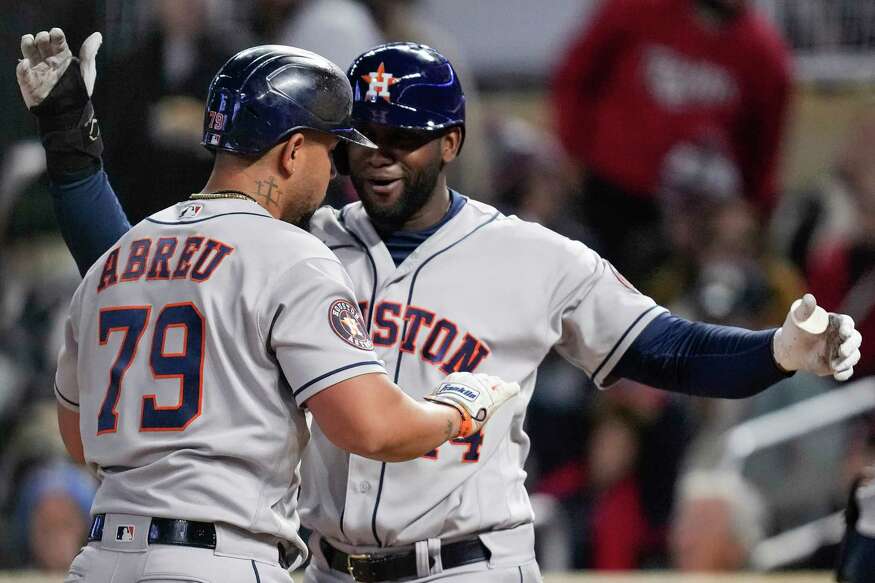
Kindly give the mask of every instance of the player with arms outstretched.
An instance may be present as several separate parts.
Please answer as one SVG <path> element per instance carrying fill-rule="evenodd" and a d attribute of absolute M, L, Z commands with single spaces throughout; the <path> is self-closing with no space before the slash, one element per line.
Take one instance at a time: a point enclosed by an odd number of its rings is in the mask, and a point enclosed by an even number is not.
<path fill-rule="evenodd" d="M 463 582 L 541 581 L 534 553 L 533 515 L 524 484 L 528 439 L 523 430 L 524 410 L 534 387 L 537 367 L 551 348 L 588 373 L 599 388 L 622 376 L 668 390 L 703 396 L 737 398 L 754 395 L 799 369 L 847 380 L 859 358 L 860 337 L 849 317 L 823 314 L 810 295 L 792 309 L 782 329 L 758 331 L 707 325 L 677 318 L 640 293 L 590 248 L 534 224 L 511 217 L 448 188 L 443 170 L 459 154 L 464 138 L 464 96 L 453 66 L 434 49 L 413 43 L 392 43 L 361 54 L 348 71 L 354 97 L 353 124 L 380 147 L 376 151 L 352 145 L 335 153 L 339 171 L 349 172 L 362 201 L 338 210 L 320 208 L 311 219 L 311 231 L 331 248 L 348 271 L 360 299 L 366 328 L 392 379 L 408 389 L 428 385 L 449 372 L 489 369 L 521 384 L 521 397 L 495 415 L 486 430 L 442 446 L 417 459 L 399 464 L 385 464 L 335 447 L 317 421 L 303 463 L 302 522 L 315 531 L 309 543 L 314 556 L 304 579 L 311 582 L 388 581 L 405 580 Z M 101 222 L 80 197 L 118 208 L 104 173 L 97 167 L 77 182 L 59 177 L 54 185 L 62 227 L 80 266 L 102 250 L 99 245 L 83 245 L 84 231 L 97 229 L 108 239 L 128 229 L 120 214 L 107 212 Z"/>
<path fill-rule="evenodd" d="M 417 458 L 450 438 L 476 433 L 495 408 L 520 390 L 493 377 L 464 373 L 451 375 L 421 402 L 406 395 L 388 378 L 365 330 L 350 281 L 336 257 L 317 239 L 298 227 L 321 203 L 332 172 L 330 153 L 340 138 L 372 149 L 375 145 L 349 126 L 352 90 L 338 66 L 314 53 L 283 46 L 262 46 L 241 51 L 225 64 L 212 82 L 206 110 L 217 158 L 204 191 L 151 216 L 128 231 L 87 271 L 72 300 L 55 385 L 62 438 L 74 459 L 93 466 L 101 480 L 92 509 L 94 517 L 86 546 L 73 562 L 67 581 L 290 581 L 286 568 L 306 557 L 306 546 L 298 534 L 299 461 L 309 437 L 308 409 L 326 437 L 341 448 L 381 462 Z M 24 62 L 18 67 L 25 98 L 40 112 L 41 132 L 55 168 L 72 169 L 97 141 L 92 112 L 61 112 L 69 96 L 87 100 L 90 83 L 87 67 L 74 64 L 60 30 L 23 38 Z M 244 194 L 253 181 L 269 180 L 277 186 L 269 204 Z M 93 55 L 100 38 L 92 36 L 81 53 Z M 44 91 L 48 85 L 69 88 L 68 93 Z M 225 116 L 234 108 L 246 109 L 233 119 Z"/>

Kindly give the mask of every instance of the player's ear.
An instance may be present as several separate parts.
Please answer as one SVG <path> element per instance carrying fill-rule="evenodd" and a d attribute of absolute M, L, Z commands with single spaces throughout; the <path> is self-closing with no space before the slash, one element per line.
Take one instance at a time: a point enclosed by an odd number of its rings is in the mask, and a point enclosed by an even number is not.
<path fill-rule="evenodd" d="M 295 171 L 295 166 L 301 162 L 303 148 L 305 140 L 304 134 L 300 132 L 294 132 L 285 143 L 281 153 L 280 164 L 287 177 L 293 175 Z"/>
<path fill-rule="evenodd" d="M 462 130 L 458 126 L 451 129 L 441 137 L 441 149 L 442 159 L 445 164 L 455 159 L 460 149 L 462 138 Z"/>

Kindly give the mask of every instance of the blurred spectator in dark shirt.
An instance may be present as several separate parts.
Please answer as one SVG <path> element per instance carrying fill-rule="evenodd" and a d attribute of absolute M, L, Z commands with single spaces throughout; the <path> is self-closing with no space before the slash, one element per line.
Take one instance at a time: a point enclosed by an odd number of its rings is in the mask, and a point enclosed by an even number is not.
<path fill-rule="evenodd" d="M 509 214 L 516 214 L 522 219 L 537 222 L 572 239 L 590 243 L 585 227 L 567 210 L 578 186 L 571 163 L 554 136 L 518 118 L 506 117 L 492 117 L 487 124 L 487 134 L 491 147 L 493 176 L 492 181 L 497 205 Z"/>
<path fill-rule="evenodd" d="M 104 157 L 115 187 L 132 222 L 137 222 L 152 212 L 177 202 L 181 192 L 195 192 L 201 189 L 209 173 L 212 157 L 200 146 L 203 118 L 203 104 L 212 74 L 236 49 L 207 27 L 205 0 L 160 0 L 153 4 L 155 21 L 152 29 L 131 52 L 113 61 L 96 85 L 96 110 L 104 112 L 105 126 L 112 129 L 105 135 L 106 153 Z"/>
<path fill-rule="evenodd" d="M 661 185 L 665 164 L 674 150 L 701 139 L 701 135 L 714 134 L 726 136 L 726 156 L 739 171 L 741 192 L 766 214 L 776 199 L 776 172 L 790 89 L 789 54 L 777 32 L 744 0 L 606 0 L 570 47 L 554 78 L 553 104 L 558 133 L 566 149 L 587 173 L 584 188 L 583 212 L 586 222 L 597 231 L 602 253 L 635 282 L 652 268 L 653 257 L 660 251 L 658 228 L 659 206 L 655 199 Z M 634 233 L 644 234 L 644 238 L 629 238 Z"/>
<path fill-rule="evenodd" d="M 640 286 L 657 301 L 683 316 L 715 323 L 750 327 L 756 329 L 779 324 L 784 320 L 786 307 L 805 290 L 800 273 L 787 261 L 772 252 L 764 235 L 753 203 L 738 194 L 739 182 L 721 152 L 721 142 L 715 134 L 707 139 L 675 149 L 669 156 L 668 171 L 656 200 L 662 212 L 661 238 L 668 253 L 653 277 L 641 280 Z"/>
<path fill-rule="evenodd" d="M 875 162 L 875 107 L 869 106 L 854 116 L 828 170 L 815 180 L 798 191 L 789 193 L 783 197 L 774 215 L 772 227 L 776 249 L 808 274 L 813 250 L 820 250 L 846 238 L 848 233 L 856 228 L 857 199 L 865 188 Z"/>

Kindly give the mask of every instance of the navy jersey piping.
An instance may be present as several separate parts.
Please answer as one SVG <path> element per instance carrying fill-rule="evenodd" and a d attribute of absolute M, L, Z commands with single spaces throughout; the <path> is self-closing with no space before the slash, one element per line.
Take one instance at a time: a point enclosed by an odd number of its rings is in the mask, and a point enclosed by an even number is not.
<path fill-rule="evenodd" d="M 591 378 L 594 382 L 600 372 L 605 365 L 611 358 L 615 352 L 625 339 L 629 333 L 639 322 L 647 314 L 659 306 L 655 305 L 640 314 L 627 328 L 621 336 L 615 343 L 609 352 L 593 373 Z"/>
<path fill-rule="evenodd" d="M 376 296 L 378 281 L 378 277 L 376 263 L 371 254 L 366 244 L 354 233 L 345 225 L 345 209 L 340 211 L 339 221 L 341 225 L 363 250 L 368 258 L 372 270 L 373 280 L 372 291 L 370 301 L 368 308 L 368 316 L 366 322 L 366 330 L 370 332 L 374 310 L 374 304 Z M 351 245 L 340 245 L 342 246 L 330 247 L 329 249 L 333 250 L 345 247 L 354 247 Z"/>
<path fill-rule="evenodd" d="M 368 248 L 361 239 L 346 226 L 345 219 L 345 208 L 339 212 L 339 221 L 341 225 L 345 230 L 361 248 L 367 257 L 371 267 L 373 279 L 372 292 L 370 302 L 368 308 L 368 313 L 366 321 L 366 329 L 370 336 L 372 319 L 374 311 L 374 306 L 377 289 L 378 276 L 375 262 Z M 345 535 L 344 528 L 345 502 L 344 500 L 344 506 L 341 511 L 340 520 L 340 532 Z M 333 252 L 335 249 L 346 248 L 356 248 L 352 245 L 340 245 L 328 248 Z"/>
<path fill-rule="evenodd" d="M 407 301 L 407 307 L 411 304 L 414 289 L 417 278 L 422 269 L 432 260 L 462 242 L 482 228 L 494 221 L 501 213 L 495 212 L 490 218 L 473 229 L 463 237 L 459 239 L 425 259 L 417 268 L 414 272 L 411 281 Z M 384 476 L 386 468 L 386 463 L 382 462 L 381 475 L 376 499 L 372 516 L 372 533 L 378 545 L 378 546 L 384 546 L 378 535 L 376 527 L 376 519 L 380 503 L 384 480 Z M 394 374 L 393 381 L 397 384 L 400 373 L 400 368 L 403 356 L 399 343 L 398 357 Z M 400 338 L 403 340 L 406 336 L 409 322 L 406 318 Z"/>
<path fill-rule="evenodd" d="M 292 393 L 296 396 L 317 382 L 318 382 L 339 372 L 353 368 L 369 365 L 380 365 L 379 361 L 362 361 L 343 366 L 330 371 L 315 378 L 304 384 Z"/>
<path fill-rule="evenodd" d="M 273 218 L 272 216 L 266 215 L 260 213 L 246 212 L 241 211 L 237 212 L 224 213 L 208 217 L 187 221 L 162 221 L 148 217 L 144 220 L 155 224 L 166 225 L 185 225 L 198 223 L 225 216 L 240 215 L 246 215 L 255 216 L 263 218 Z"/>
<path fill-rule="evenodd" d="M 261 581 L 259 573 L 256 564 L 254 560 L 251 560 L 251 564 L 255 575 L 255 579 L 256 583 L 260 583 Z"/>
<path fill-rule="evenodd" d="M 63 401 L 78 408 L 80 404 L 73 401 L 64 396 L 60 391 L 57 385 L 56 383 L 54 387 L 56 394 L 60 396 Z"/>

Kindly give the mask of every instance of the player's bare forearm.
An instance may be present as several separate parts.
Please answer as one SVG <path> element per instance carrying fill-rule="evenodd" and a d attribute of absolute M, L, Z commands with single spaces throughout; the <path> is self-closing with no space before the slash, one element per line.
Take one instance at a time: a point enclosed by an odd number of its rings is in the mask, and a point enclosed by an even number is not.
<path fill-rule="evenodd" d="M 73 460 L 81 464 L 85 464 L 84 453 L 84 449 L 81 438 L 79 427 L 79 414 L 64 407 L 58 403 L 57 408 L 57 412 L 59 428 L 63 442 L 67 451 Z"/>
<path fill-rule="evenodd" d="M 417 401 L 405 394 L 383 374 L 373 373 L 350 378 L 322 391 L 308 400 L 307 405 L 323 432 L 335 445 L 352 453 L 381 461 L 393 462 L 410 460 L 422 456 L 447 440 L 458 435 L 462 418 L 456 409 L 443 405 Z"/>
<path fill-rule="evenodd" d="M 398 398 L 387 410 L 386 418 L 401 420 L 397 423 L 387 423 L 383 420 L 379 423 L 380 427 L 374 431 L 379 434 L 379 444 L 369 453 L 361 453 L 360 455 L 387 462 L 399 462 L 418 458 L 433 450 L 445 442 L 459 435 L 462 418 L 459 411 L 451 407 L 432 403 L 416 401 L 398 389 Z"/>

